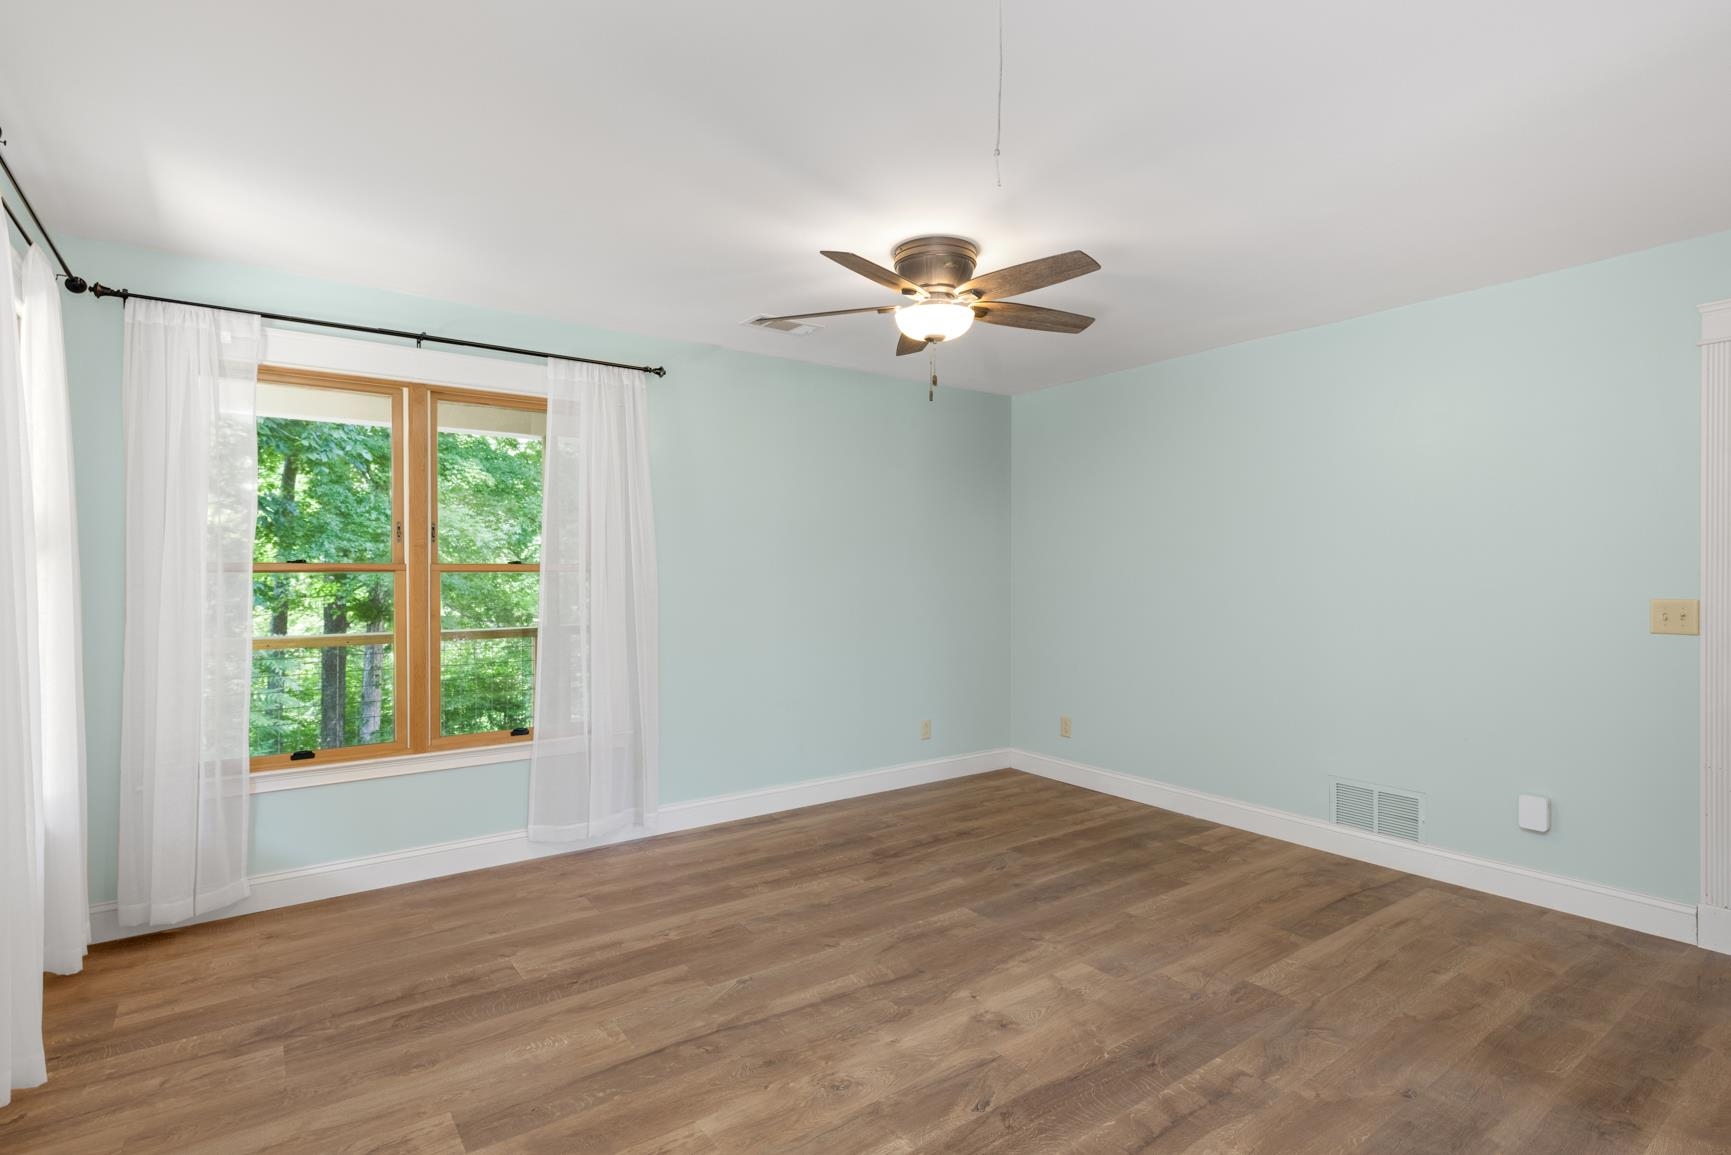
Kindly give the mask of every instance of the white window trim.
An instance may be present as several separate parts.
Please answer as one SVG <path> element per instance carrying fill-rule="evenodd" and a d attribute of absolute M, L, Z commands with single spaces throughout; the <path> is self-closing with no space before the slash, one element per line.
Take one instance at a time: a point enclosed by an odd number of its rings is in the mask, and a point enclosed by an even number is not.
<path fill-rule="evenodd" d="M 502 765 L 528 761 L 529 743 L 515 743 L 342 762 L 334 761 L 323 765 L 254 772 L 250 779 L 250 793 L 257 794 L 478 766 Z"/>
<path fill-rule="evenodd" d="M 475 355 L 286 329 L 266 327 L 263 363 L 288 368 L 298 368 L 541 397 L 547 396 L 545 362 Z"/>
<path fill-rule="evenodd" d="M 262 364 L 539 397 L 547 396 L 545 362 L 467 354 L 267 326 Z M 487 746 L 261 771 L 250 775 L 250 792 L 255 794 L 470 767 L 519 763 L 529 759 L 529 744 L 518 742 Z"/>

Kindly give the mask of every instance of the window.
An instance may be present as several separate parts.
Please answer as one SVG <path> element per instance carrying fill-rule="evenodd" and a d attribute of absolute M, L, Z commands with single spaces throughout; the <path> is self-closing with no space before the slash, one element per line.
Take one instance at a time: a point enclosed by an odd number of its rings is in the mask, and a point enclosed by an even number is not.
<path fill-rule="evenodd" d="M 545 403 L 541 399 L 261 367 L 258 394 L 259 501 L 256 533 L 251 751 L 254 770 L 528 740 L 531 733 L 538 600 Z"/>
<path fill-rule="evenodd" d="M 431 651 L 437 739 L 463 739 L 467 745 L 529 734 L 539 593 L 542 469 L 546 415 L 544 403 L 528 401 L 476 401 L 433 392 L 428 398 L 437 430 L 432 473 L 438 517 L 430 538 L 436 555 L 431 568 L 438 643 Z"/>

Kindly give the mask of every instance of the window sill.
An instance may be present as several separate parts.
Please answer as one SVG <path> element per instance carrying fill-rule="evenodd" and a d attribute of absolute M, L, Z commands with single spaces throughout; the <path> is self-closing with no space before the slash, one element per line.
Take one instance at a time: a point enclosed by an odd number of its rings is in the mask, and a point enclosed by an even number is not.
<path fill-rule="evenodd" d="M 529 742 L 513 742 L 467 749 L 448 750 L 381 758 L 328 763 L 324 765 L 255 772 L 250 777 L 250 792 L 256 794 L 477 766 L 528 761 Z"/>

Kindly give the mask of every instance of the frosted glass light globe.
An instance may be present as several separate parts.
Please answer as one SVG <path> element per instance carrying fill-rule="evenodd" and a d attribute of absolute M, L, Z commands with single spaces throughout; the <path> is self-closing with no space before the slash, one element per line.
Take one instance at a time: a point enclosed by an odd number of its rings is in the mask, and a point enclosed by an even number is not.
<path fill-rule="evenodd" d="M 922 341 L 942 341 L 951 340 L 964 334 L 970 329 L 975 317 L 969 306 L 953 302 L 929 301 L 900 307 L 895 314 L 896 323 L 902 334 L 913 340 Z"/>

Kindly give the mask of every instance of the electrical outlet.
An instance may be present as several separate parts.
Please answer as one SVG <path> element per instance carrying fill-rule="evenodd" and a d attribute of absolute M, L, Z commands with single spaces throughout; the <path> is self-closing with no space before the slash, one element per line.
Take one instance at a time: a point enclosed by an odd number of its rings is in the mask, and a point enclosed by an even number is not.
<path fill-rule="evenodd" d="M 922 720 L 920 727 L 920 738 L 923 740 L 929 740 L 932 736 L 932 722 L 929 720 Z"/>
<path fill-rule="evenodd" d="M 1650 603 L 1650 633 L 1659 634 L 1699 635 L 1699 601 L 1694 599 L 1652 599 Z"/>
<path fill-rule="evenodd" d="M 1059 735 L 1063 738 L 1070 738 L 1072 735 L 1072 721 L 1070 715 L 1061 715 L 1059 719 Z"/>

